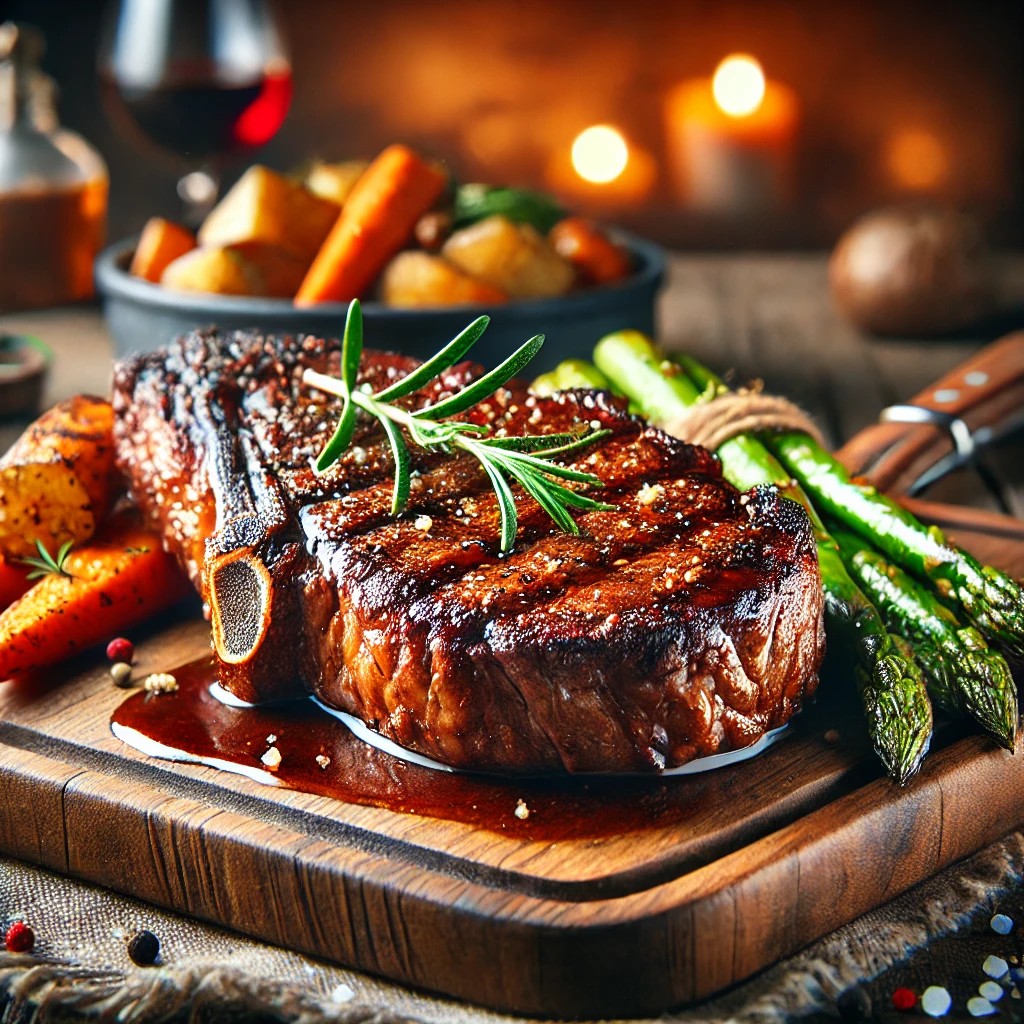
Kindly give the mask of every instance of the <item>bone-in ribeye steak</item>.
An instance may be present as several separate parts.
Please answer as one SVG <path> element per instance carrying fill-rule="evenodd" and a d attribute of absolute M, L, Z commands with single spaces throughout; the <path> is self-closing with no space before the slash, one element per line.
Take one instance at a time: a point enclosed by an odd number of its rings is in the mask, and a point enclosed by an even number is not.
<path fill-rule="evenodd" d="M 184 336 L 166 350 L 119 363 L 114 388 L 119 459 L 137 503 L 159 527 L 209 605 L 222 684 L 243 700 L 258 701 L 313 692 L 406 747 L 462 768 L 510 772 L 652 771 L 744 746 L 788 720 L 815 688 L 823 646 L 822 595 L 811 527 L 803 510 L 769 491 L 740 494 L 722 479 L 716 458 L 628 415 L 619 401 L 599 392 L 573 392 L 540 399 L 517 387 L 502 390 L 469 414 L 511 434 L 555 432 L 588 423 L 612 430 L 611 436 L 572 456 L 574 465 L 601 476 L 606 486 L 593 492 L 615 510 L 575 513 L 581 535 L 567 536 L 515 486 L 521 528 L 513 552 L 499 555 L 499 509 L 487 478 L 472 458 L 411 450 L 415 471 L 409 508 L 399 519 L 390 515 L 392 462 L 378 424 L 366 419 L 339 463 L 320 476 L 312 464 L 335 425 L 340 402 L 299 383 L 305 367 L 338 374 L 338 342 L 207 331 Z M 376 390 L 410 371 L 415 360 L 366 351 L 360 376 Z M 479 369 L 463 363 L 408 401 L 418 407 L 464 385 Z"/>

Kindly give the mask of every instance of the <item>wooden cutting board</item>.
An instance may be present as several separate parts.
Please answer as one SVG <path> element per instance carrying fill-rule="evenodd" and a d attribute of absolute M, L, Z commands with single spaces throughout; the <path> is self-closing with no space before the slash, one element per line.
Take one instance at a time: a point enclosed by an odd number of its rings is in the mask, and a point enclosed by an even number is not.
<path fill-rule="evenodd" d="M 1024 823 L 1024 760 L 943 723 L 920 775 L 904 790 L 883 778 L 869 745 L 842 650 L 834 649 L 815 702 L 798 716 L 787 738 L 752 760 L 703 775 L 632 783 L 617 788 L 615 815 L 601 786 L 579 783 L 568 797 L 530 784 L 501 784 L 475 823 L 416 815 L 267 786 L 212 768 L 147 759 L 111 735 L 109 717 L 126 695 L 112 686 L 103 661 L 79 662 L 32 681 L 0 684 L 0 852 L 252 935 L 407 983 L 506 1011 L 565 1017 L 646 1015 L 709 996 L 857 917 Z M 913 401 L 966 419 L 971 429 L 1000 422 L 1024 383 L 1024 334 L 991 345 Z M 943 428 L 890 423 L 866 430 L 840 453 L 848 466 L 884 486 L 906 487 L 925 466 L 951 449 Z M 1024 523 L 980 511 L 912 502 L 916 515 L 938 524 L 982 560 L 1024 577 Z M 137 674 L 173 670 L 209 651 L 207 626 L 197 617 L 162 625 L 137 647 Z M 523 796 L 532 811 L 525 822 L 513 812 Z"/>
<path fill-rule="evenodd" d="M 0 684 L 0 849 L 6 854 L 258 937 L 407 983 L 508 1011 L 570 1017 L 644 1014 L 707 997 L 860 915 L 1024 822 L 1024 756 L 1012 757 L 982 738 L 941 729 L 921 775 L 904 791 L 880 777 L 840 663 L 826 672 L 818 701 L 800 716 L 791 736 L 751 761 L 704 775 L 664 780 L 672 810 L 620 833 L 589 833 L 585 813 L 570 830 L 559 829 L 558 802 L 536 809 L 529 828 L 515 818 L 516 786 L 487 827 L 393 812 L 265 786 L 215 769 L 147 759 L 113 737 L 109 717 L 125 694 L 111 686 L 105 664 L 98 661 L 42 681 Z M 1024 576 L 1024 524 L 984 513 L 918 504 L 981 557 Z M 139 644 L 138 671 L 170 670 L 207 651 L 206 625 L 186 618 Z M 839 742 L 825 742 L 829 729 L 839 730 Z"/>

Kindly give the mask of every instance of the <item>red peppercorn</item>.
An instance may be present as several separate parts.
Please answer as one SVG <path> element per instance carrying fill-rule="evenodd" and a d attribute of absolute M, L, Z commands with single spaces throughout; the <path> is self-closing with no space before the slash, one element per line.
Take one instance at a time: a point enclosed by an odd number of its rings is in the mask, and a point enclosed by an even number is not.
<path fill-rule="evenodd" d="M 134 651 L 133 644 L 128 640 L 124 638 L 116 638 L 109 643 L 106 649 L 106 654 L 108 659 L 113 662 L 120 662 L 131 664 L 133 660 Z"/>
<path fill-rule="evenodd" d="M 22 921 L 16 921 L 7 929 L 5 937 L 5 945 L 8 952 L 21 953 L 28 952 L 33 948 L 35 940 L 34 933 L 30 927 Z"/>
<path fill-rule="evenodd" d="M 902 987 L 895 990 L 892 995 L 891 1000 L 894 1007 L 900 1011 L 908 1011 L 914 1008 L 917 1003 L 917 996 L 913 991 L 906 987 Z"/>

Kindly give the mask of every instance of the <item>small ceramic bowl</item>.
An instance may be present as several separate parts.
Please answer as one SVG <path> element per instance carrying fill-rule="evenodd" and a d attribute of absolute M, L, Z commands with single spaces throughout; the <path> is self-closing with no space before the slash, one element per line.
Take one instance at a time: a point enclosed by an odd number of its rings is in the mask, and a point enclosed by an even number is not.
<path fill-rule="evenodd" d="M 665 257 L 656 245 L 619 231 L 615 236 L 629 248 L 636 271 L 627 279 L 612 285 L 594 288 L 553 299 L 516 301 L 490 308 L 468 306 L 415 310 L 390 308 L 372 300 L 363 304 L 366 347 L 396 351 L 423 358 L 433 353 L 484 311 L 492 317 L 488 331 L 473 350 L 473 358 L 491 366 L 535 334 L 545 334 L 546 344 L 530 368 L 531 375 L 551 368 L 564 358 L 589 356 L 595 343 L 607 332 L 628 327 L 653 333 L 656 295 L 664 277 Z M 192 328 L 214 325 L 226 330 L 251 328 L 274 334 L 310 333 L 320 336 L 338 336 L 343 328 L 346 304 L 329 302 L 313 308 L 298 309 L 288 300 L 175 292 L 132 276 L 127 272 L 137 239 L 128 239 L 113 245 L 98 256 L 95 270 L 97 287 L 104 300 L 104 311 L 118 354 L 152 351 Z"/>
<path fill-rule="evenodd" d="M 38 339 L 30 336 L 5 334 L 0 333 L 0 420 L 9 418 L 34 417 L 39 413 L 47 374 L 52 357 L 47 347 Z"/>

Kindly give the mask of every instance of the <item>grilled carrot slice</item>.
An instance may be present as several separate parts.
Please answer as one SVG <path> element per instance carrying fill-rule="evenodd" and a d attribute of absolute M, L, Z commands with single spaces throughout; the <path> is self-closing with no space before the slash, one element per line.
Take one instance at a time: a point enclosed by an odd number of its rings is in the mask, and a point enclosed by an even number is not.
<path fill-rule="evenodd" d="M 63 564 L 64 574 L 51 574 L 42 578 L 0 615 L 0 679 L 60 661 L 109 638 L 179 601 L 192 589 L 171 555 L 166 553 L 157 534 L 139 527 L 133 519 L 117 518 L 90 545 L 70 552 Z"/>
<path fill-rule="evenodd" d="M 0 557 L 0 612 L 16 600 L 32 586 L 31 582 L 27 579 L 29 569 L 16 563 L 8 562 Z"/>
<path fill-rule="evenodd" d="M 158 284 L 166 267 L 179 257 L 195 248 L 197 243 L 194 235 L 186 228 L 160 217 L 152 217 L 146 222 L 137 244 L 130 268 L 130 274 Z"/>
<path fill-rule="evenodd" d="M 334 226 L 318 252 L 295 298 L 296 306 L 309 306 L 328 301 L 348 301 L 361 295 L 413 233 L 417 221 L 433 204 L 445 187 L 447 179 L 443 170 L 403 145 L 393 145 L 384 150 L 371 164 L 353 188 Z"/>

